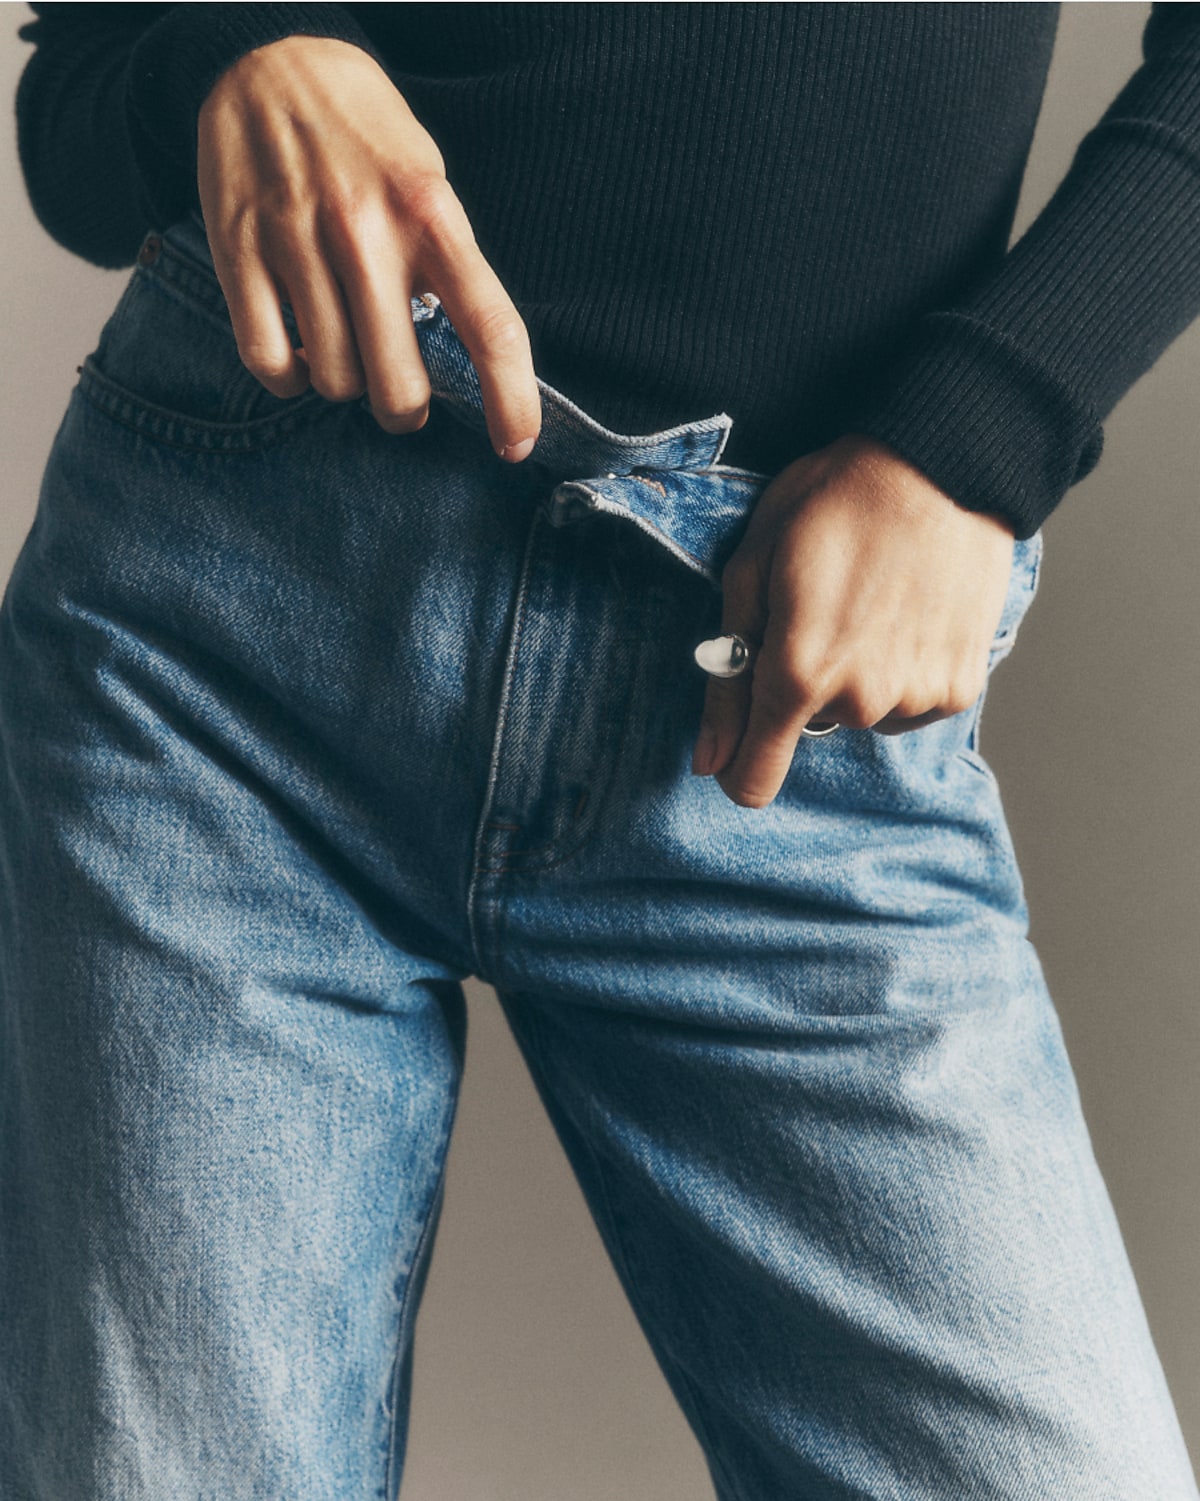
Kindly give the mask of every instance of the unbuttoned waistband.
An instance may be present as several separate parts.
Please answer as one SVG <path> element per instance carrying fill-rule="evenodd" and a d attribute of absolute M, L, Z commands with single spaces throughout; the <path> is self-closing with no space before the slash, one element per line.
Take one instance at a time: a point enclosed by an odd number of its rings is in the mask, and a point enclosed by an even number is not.
<path fill-rule="evenodd" d="M 590 513 L 619 515 L 651 535 L 684 565 L 704 575 L 714 586 L 769 476 L 719 463 L 734 423 L 725 412 L 646 434 L 622 434 L 606 428 L 565 395 L 538 378 L 543 413 L 540 436 L 527 462 L 544 469 L 551 484 L 545 507 L 551 524 L 562 527 Z M 486 435 L 486 422 L 478 377 L 468 352 L 436 294 L 411 298 L 412 319 L 434 397 L 467 426 Z M 229 318 L 226 301 L 215 272 L 203 219 L 195 212 L 161 235 L 148 236 L 137 261 L 142 273 L 165 278 L 217 316 Z M 291 310 L 285 304 L 283 317 L 293 339 L 300 340 Z"/>

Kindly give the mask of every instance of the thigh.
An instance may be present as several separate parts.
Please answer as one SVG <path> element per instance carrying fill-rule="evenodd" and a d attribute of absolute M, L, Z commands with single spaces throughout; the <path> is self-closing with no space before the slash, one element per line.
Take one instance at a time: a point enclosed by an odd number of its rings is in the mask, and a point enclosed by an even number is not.
<path fill-rule="evenodd" d="M 608 670 L 629 686 L 614 748 L 620 764 L 584 837 L 544 859 L 496 865 L 488 877 L 491 919 L 504 938 L 494 973 L 506 1010 L 648 1336 L 708 1455 L 721 1498 L 1064 1498 L 1195 1497 L 1186 1456 L 1111 1208 L 1090 1147 L 1062 1037 L 1027 930 L 1023 891 L 995 782 L 974 743 L 979 709 L 900 738 L 846 731 L 801 745 L 781 797 L 767 811 L 740 810 L 686 770 L 703 688 L 686 674 L 689 643 L 713 631 L 716 605 L 697 589 L 667 588 L 650 560 L 635 591 L 645 615 Z M 1019 552 L 998 662 L 1032 591 L 1036 558 Z"/>
<path fill-rule="evenodd" d="M 433 439 L 406 466 L 359 413 L 295 405 L 265 410 L 230 369 L 232 337 L 181 284 L 152 286 L 140 271 L 76 394 L 50 460 L 36 522 L 0 614 L 0 1489 L 12 1501 L 126 1501 L 393 1493 L 398 1484 L 412 1319 L 431 1240 L 462 1058 L 464 950 L 452 916 L 455 872 L 472 838 L 464 666 L 449 678 L 431 658 L 423 621 L 462 633 L 395 508 L 400 498 L 440 515 L 467 485 Z M 427 795 L 444 774 L 461 778 L 461 802 Z"/>
<path fill-rule="evenodd" d="M 4 1043 L 0 1060 L 0 1323 L 0 1477 L 12 1501 L 58 1498 L 272 1497 L 317 1487 L 324 1495 L 381 1488 L 405 1395 L 398 1379 L 437 1201 L 462 1056 L 461 998 L 450 975 L 393 947 L 281 810 L 188 736 L 154 724 L 152 709 L 61 690 L 67 667 L 55 651 L 15 665 L 7 631 L 2 730 L 7 798 L 0 851 L 0 997 Z M 53 695 L 11 680 L 15 669 L 56 683 Z"/>

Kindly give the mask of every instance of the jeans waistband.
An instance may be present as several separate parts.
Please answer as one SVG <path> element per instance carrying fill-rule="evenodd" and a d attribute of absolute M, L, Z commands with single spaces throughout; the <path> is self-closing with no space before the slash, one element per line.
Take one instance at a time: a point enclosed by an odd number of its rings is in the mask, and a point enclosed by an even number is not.
<path fill-rule="evenodd" d="M 538 379 L 542 405 L 542 430 L 527 464 L 540 466 L 548 481 L 544 508 L 552 525 L 563 526 L 595 512 L 620 517 L 652 537 L 680 562 L 718 587 L 722 571 L 769 476 L 718 463 L 733 424 L 724 412 L 645 435 L 611 432 L 562 393 Z M 411 298 L 412 319 L 433 394 L 456 418 L 484 435 L 486 426 L 479 380 L 469 354 L 436 294 Z M 144 274 L 163 278 L 215 316 L 229 321 L 226 301 L 214 269 L 203 219 L 195 212 L 160 235 L 148 237 L 138 261 Z M 295 344 L 301 340 L 290 307 L 283 305 L 284 321 Z"/>
<path fill-rule="evenodd" d="M 539 379 L 542 407 L 542 430 L 533 456 L 536 461 L 561 474 L 625 475 L 638 468 L 704 470 L 718 463 L 732 427 L 732 419 L 724 412 L 649 434 L 622 434 L 608 430 L 564 395 Z M 482 432 L 486 430 L 480 386 L 472 361 L 437 296 L 429 293 L 411 299 L 412 317 L 434 395 L 449 405 L 460 419 Z M 155 272 L 180 284 L 218 313 L 227 317 L 226 302 L 215 274 L 203 220 L 196 212 L 167 230 L 162 243 L 166 253 L 155 260 Z M 294 338 L 299 338 L 289 309 L 285 308 L 285 320 Z"/>
<path fill-rule="evenodd" d="M 539 379 L 543 418 L 541 434 L 527 463 L 541 466 L 548 480 L 544 508 L 551 523 L 559 527 L 596 512 L 620 517 L 651 536 L 680 562 L 719 588 L 721 572 L 770 476 L 718 462 L 734 423 L 724 412 L 657 432 L 630 435 L 610 431 L 563 394 Z M 480 387 L 472 361 L 438 298 L 430 293 L 411 299 L 412 318 L 434 396 L 465 424 L 483 434 L 486 430 Z M 138 261 L 146 274 L 163 277 L 214 315 L 228 320 L 226 301 L 214 271 L 203 219 L 197 212 L 159 236 L 149 237 Z M 997 645 L 1007 640 L 1006 623 L 1018 620 L 1035 585 L 1042 549 L 1041 532 L 1015 544 L 1013 572 Z M 291 310 L 285 304 L 282 315 L 294 341 L 300 342 Z"/>

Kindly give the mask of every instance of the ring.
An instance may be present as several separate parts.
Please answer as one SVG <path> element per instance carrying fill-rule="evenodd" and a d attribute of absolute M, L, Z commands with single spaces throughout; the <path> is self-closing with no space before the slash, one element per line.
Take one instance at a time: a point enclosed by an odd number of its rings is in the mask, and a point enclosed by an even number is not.
<path fill-rule="evenodd" d="M 725 679 L 742 675 L 751 665 L 755 651 L 742 636 L 734 633 L 700 642 L 694 650 L 694 658 L 698 666 L 710 676 Z"/>
<path fill-rule="evenodd" d="M 755 653 L 754 649 L 740 634 L 732 633 L 700 642 L 693 652 L 697 664 L 705 673 L 716 678 L 727 679 L 741 675 L 751 667 Z M 824 738 L 843 727 L 838 722 L 816 721 L 801 730 L 801 735 L 810 738 Z"/>

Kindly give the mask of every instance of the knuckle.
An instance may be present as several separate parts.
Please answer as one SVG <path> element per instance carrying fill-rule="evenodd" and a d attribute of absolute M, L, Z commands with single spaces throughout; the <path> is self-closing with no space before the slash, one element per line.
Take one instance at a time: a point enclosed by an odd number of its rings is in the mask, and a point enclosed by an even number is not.
<path fill-rule="evenodd" d="M 364 218 L 370 200 L 361 183 L 343 178 L 333 180 L 325 184 L 322 194 L 322 217 L 332 232 L 343 234 L 354 229 Z"/>
<path fill-rule="evenodd" d="M 403 190 L 403 201 L 405 213 L 417 229 L 422 241 L 435 249 L 456 245 L 471 235 L 465 213 L 456 195 L 445 178 L 434 174 L 429 174 L 406 183 Z"/>
<path fill-rule="evenodd" d="M 934 704 L 934 698 L 930 696 L 910 694 L 898 700 L 888 713 L 887 718 L 902 721 L 915 719 L 929 713 Z"/>
<path fill-rule="evenodd" d="M 370 259 L 369 245 L 375 238 L 375 227 L 360 197 L 336 196 L 324 203 L 319 237 L 342 267 L 354 271 L 361 271 Z"/>
<path fill-rule="evenodd" d="M 254 242 L 264 246 L 274 253 L 279 253 L 296 244 L 307 244 L 314 236 L 315 206 L 299 197 L 287 178 L 283 177 L 260 190 L 256 204 L 252 231 Z"/>
<path fill-rule="evenodd" d="M 838 722 L 850 729 L 867 729 L 879 718 L 868 711 L 860 699 L 852 696 L 839 702 L 836 712 Z"/>
<path fill-rule="evenodd" d="M 785 659 L 766 664 L 756 672 L 755 691 L 756 701 L 776 719 L 789 716 L 801 701 L 809 696 L 809 682 L 801 667 L 794 660 Z"/>
<path fill-rule="evenodd" d="M 293 371 L 293 360 L 276 347 L 249 343 L 239 348 L 239 353 L 245 367 L 255 378 L 268 387 L 290 382 Z"/>
<path fill-rule="evenodd" d="M 418 431 L 424 427 L 428 421 L 429 412 L 427 408 L 420 412 L 403 416 L 390 416 L 386 418 L 379 418 L 379 425 L 386 431 L 394 435 L 412 433 Z"/>
<path fill-rule="evenodd" d="M 858 686 L 845 692 L 838 701 L 837 718 L 847 727 L 861 729 L 869 728 L 887 716 L 889 706 L 880 695 Z"/>
<path fill-rule="evenodd" d="M 836 665 L 822 654 L 804 650 L 802 646 L 798 646 L 775 663 L 774 672 L 781 690 L 786 693 L 793 704 L 818 698 L 824 699 L 832 696 L 832 688 L 836 678 Z"/>
<path fill-rule="evenodd" d="M 388 254 L 393 238 L 392 223 L 385 200 L 356 182 L 336 192 L 324 206 L 320 228 L 320 239 L 335 259 L 339 276 L 348 275 L 357 282 L 367 279 L 380 264 L 380 256 Z"/>
<path fill-rule="evenodd" d="M 472 320 L 478 337 L 490 355 L 506 357 L 523 355 L 529 351 L 529 341 L 524 322 L 511 306 L 497 306 L 481 310 Z"/>
<path fill-rule="evenodd" d="M 431 397 L 431 391 L 428 380 L 415 378 L 411 380 L 393 380 L 371 397 L 372 413 L 385 425 L 396 424 L 406 429 L 412 425 L 421 425 L 417 420 L 427 414 Z"/>
<path fill-rule="evenodd" d="M 981 686 L 976 680 L 975 674 L 959 676 L 951 680 L 943 701 L 947 714 L 953 715 L 963 712 L 972 706 L 978 696 Z"/>
<path fill-rule="evenodd" d="M 430 395 L 426 392 L 424 398 L 416 398 L 411 401 L 396 401 L 381 405 L 377 402 L 371 401 L 371 413 L 378 425 L 390 432 L 415 432 L 419 428 L 423 428 L 430 418 Z"/>
<path fill-rule="evenodd" d="M 336 403 L 348 402 L 358 398 L 365 392 L 365 384 L 362 378 L 349 370 L 315 370 L 311 378 L 313 387 L 325 400 Z"/>

